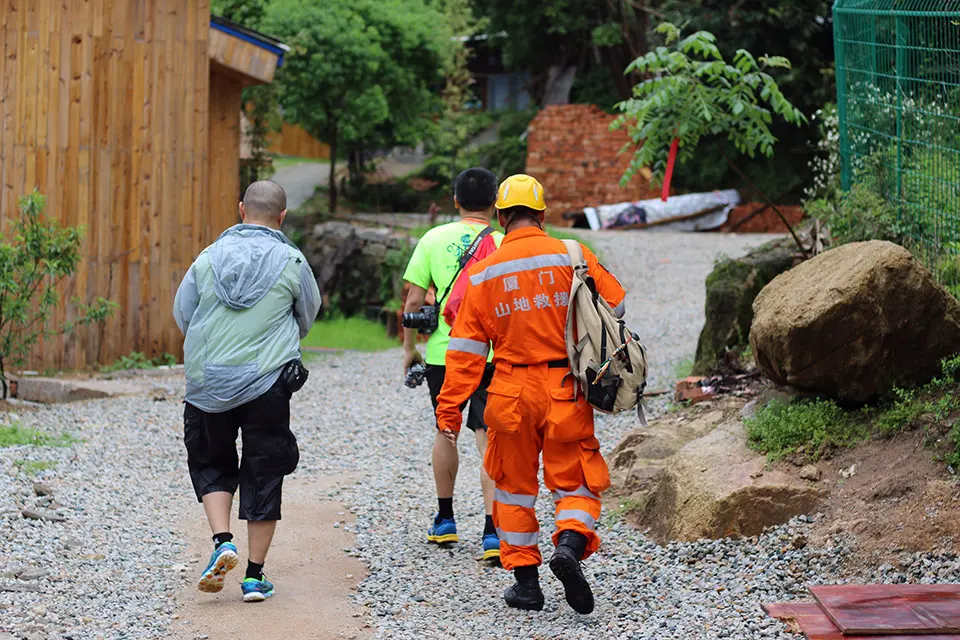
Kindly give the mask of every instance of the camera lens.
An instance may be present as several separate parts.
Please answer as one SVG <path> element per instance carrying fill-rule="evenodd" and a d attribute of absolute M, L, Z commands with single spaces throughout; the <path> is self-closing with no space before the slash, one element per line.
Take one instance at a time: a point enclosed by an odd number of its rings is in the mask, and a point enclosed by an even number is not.
<path fill-rule="evenodd" d="M 407 328 L 419 328 L 424 325 L 425 319 L 423 313 L 413 312 L 411 313 L 404 313 L 402 316 L 402 325 Z"/>

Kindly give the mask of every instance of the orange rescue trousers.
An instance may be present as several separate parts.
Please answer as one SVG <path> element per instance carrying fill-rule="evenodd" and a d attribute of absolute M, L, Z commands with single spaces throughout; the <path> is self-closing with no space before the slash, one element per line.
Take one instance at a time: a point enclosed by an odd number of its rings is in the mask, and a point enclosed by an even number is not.
<path fill-rule="evenodd" d="M 600 540 L 594 529 L 601 512 L 600 493 L 610 486 L 609 473 L 594 434 L 593 409 L 580 394 L 574 399 L 573 380 L 568 368 L 552 368 L 546 364 L 522 366 L 499 362 L 489 388 L 485 419 L 488 426 L 488 443 L 484 461 L 486 471 L 496 484 L 493 518 L 501 541 L 501 561 L 504 569 L 541 564 L 542 558 L 538 545 L 539 525 L 534 507 L 539 490 L 538 473 L 540 455 L 542 451 L 545 483 L 556 501 L 554 545 L 562 531 L 576 531 L 588 537 L 584 559 L 599 549 Z"/>

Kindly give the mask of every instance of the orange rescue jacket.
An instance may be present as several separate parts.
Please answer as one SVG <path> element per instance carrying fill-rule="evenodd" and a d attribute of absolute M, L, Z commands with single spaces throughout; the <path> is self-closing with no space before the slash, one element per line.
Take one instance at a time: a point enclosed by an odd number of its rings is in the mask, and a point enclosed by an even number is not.
<path fill-rule="evenodd" d="M 504 362 L 516 365 L 529 365 L 567 360 L 565 329 L 573 271 L 565 244 L 535 227 L 526 227 L 508 233 L 497 251 L 468 270 L 469 282 L 451 332 L 451 339 L 446 355 L 446 373 L 436 412 L 439 429 L 459 432 L 462 421 L 461 407 L 479 386 L 491 344 L 494 350 L 494 364 Z M 625 291 L 617 279 L 603 267 L 589 249 L 582 247 L 583 255 L 600 295 L 622 316 Z"/>

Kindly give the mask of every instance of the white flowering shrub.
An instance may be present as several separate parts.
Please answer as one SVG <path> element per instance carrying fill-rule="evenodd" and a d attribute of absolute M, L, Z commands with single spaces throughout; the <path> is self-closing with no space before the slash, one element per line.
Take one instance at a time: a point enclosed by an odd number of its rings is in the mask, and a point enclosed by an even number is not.
<path fill-rule="evenodd" d="M 804 192 L 808 199 L 815 199 L 831 196 L 839 186 L 841 167 L 839 121 L 837 109 L 835 104 L 830 103 L 821 108 L 812 116 L 812 120 L 816 125 L 820 136 L 815 146 L 816 152 L 809 165 L 813 182 Z"/>

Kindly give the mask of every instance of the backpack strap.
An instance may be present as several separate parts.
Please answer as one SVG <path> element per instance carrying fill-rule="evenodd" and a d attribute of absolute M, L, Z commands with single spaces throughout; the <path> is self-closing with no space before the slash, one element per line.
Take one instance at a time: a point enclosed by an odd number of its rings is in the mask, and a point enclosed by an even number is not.
<path fill-rule="evenodd" d="M 574 240 L 563 240 L 568 254 L 573 272 L 573 278 L 568 303 L 567 316 L 565 326 L 565 342 L 574 382 L 574 392 L 576 397 L 577 387 L 585 396 L 586 390 L 584 382 L 579 375 L 580 367 L 579 363 L 580 357 L 580 351 L 576 342 L 574 332 L 576 299 L 579 288 L 586 285 L 585 277 L 587 273 L 587 266 L 584 260 L 581 248 L 578 242 Z"/>
<path fill-rule="evenodd" d="M 438 298 L 436 304 L 438 308 L 442 305 L 443 300 L 445 300 L 464 269 L 473 257 L 480 244 L 493 230 L 492 226 L 487 226 L 476 236 L 472 243 L 460 258 L 458 269 L 450 283 L 440 298 Z"/>

